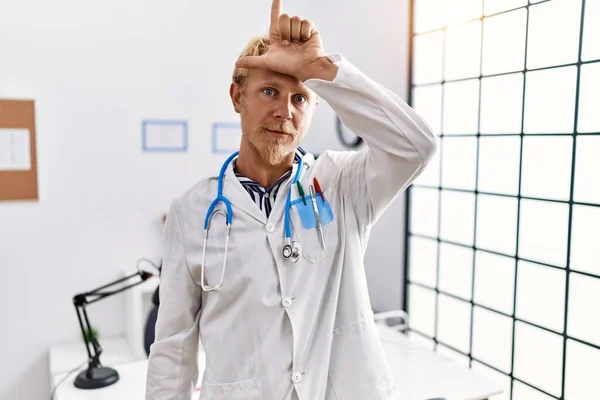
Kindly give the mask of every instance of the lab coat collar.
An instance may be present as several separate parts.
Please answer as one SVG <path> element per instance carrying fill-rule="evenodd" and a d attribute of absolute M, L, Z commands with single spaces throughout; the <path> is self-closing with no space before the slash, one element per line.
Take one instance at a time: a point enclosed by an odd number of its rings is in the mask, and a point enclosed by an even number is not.
<path fill-rule="evenodd" d="M 267 222 L 267 218 L 263 210 L 260 210 L 256 204 L 250 197 L 238 179 L 233 168 L 234 163 L 232 161 L 226 169 L 224 181 L 223 194 L 229 199 L 231 203 L 244 212 L 265 225 Z M 279 189 L 279 194 L 271 212 L 271 216 L 282 214 L 284 209 L 288 191 L 290 190 L 292 181 L 298 168 L 298 163 L 293 163 L 292 172 Z M 314 157 L 310 154 L 297 150 L 297 154 L 303 158 L 303 172 L 314 163 Z"/>
<path fill-rule="evenodd" d="M 263 210 L 260 210 L 256 204 L 250 197 L 248 193 L 244 188 L 235 174 L 233 167 L 233 162 L 228 165 L 225 174 L 223 192 L 224 196 L 226 196 L 233 205 L 254 218 L 263 224 L 267 224 L 267 218 Z"/>

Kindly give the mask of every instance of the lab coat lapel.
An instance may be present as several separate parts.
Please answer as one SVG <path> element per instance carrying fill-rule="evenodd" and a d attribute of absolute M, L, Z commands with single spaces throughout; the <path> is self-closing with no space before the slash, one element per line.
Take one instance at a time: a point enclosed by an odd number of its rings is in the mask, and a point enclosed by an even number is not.
<path fill-rule="evenodd" d="M 276 221 L 284 215 L 287 199 L 288 193 L 292 188 L 292 182 L 294 178 L 298 165 L 299 164 L 294 164 L 290 175 L 281 185 L 278 190 L 277 197 L 272 209 L 271 214 L 271 219 L 276 218 Z"/>
<path fill-rule="evenodd" d="M 226 171 L 223 192 L 226 197 L 228 197 L 233 206 L 238 208 L 255 219 L 264 224 L 266 224 L 267 220 L 265 213 L 254 202 L 246 190 L 239 181 L 233 169 L 233 163 L 230 163 Z"/>

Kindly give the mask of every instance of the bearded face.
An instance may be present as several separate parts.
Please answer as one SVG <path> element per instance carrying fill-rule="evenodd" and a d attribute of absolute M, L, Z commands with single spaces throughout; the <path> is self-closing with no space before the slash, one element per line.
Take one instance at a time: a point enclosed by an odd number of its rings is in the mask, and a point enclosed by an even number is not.
<path fill-rule="evenodd" d="M 296 148 L 303 139 L 305 132 L 302 126 L 296 128 L 291 121 L 265 121 L 256 125 L 251 125 L 252 119 L 250 110 L 242 110 L 241 114 L 243 139 L 256 151 L 267 164 L 272 165 L 277 165 L 289 156 L 289 154 L 295 152 Z"/>
<path fill-rule="evenodd" d="M 231 93 L 235 108 L 240 113 L 242 128 L 242 140 L 258 154 L 269 165 L 276 165 L 287 159 L 295 150 L 302 140 L 310 124 L 315 109 L 317 96 L 300 81 L 293 77 L 266 70 L 252 70 L 244 83 L 240 85 L 233 83 Z"/>

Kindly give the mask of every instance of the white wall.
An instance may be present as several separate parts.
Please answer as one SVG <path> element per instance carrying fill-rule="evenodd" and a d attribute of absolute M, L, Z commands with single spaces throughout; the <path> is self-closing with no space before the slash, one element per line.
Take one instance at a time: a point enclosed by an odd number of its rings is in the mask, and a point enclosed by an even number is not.
<path fill-rule="evenodd" d="M 212 154 L 210 145 L 211 125 L 214 121 L 237 122 L 227 95 L 233 61 L 250 36 L 266 32 L 270 0 L 222 2 L 135 0 L 122 1 L 30 0 L 0 1 L 0 98 L 35 99 L 40 199 L 36 202 L 0 203 L 0 325 L 0 399 L 36 400 L 49 398 L 47 356 L 49 346 L 81 339 L 71 299 L 74 294 L 97 287 L 134 270 L 138 257 L 160 258 L 160 215 L 166 211 L 171 199 L 193 184 L 204 173 L 219 166 L 225 156 Z M 386 0 L 375 2 L 364 0 L 305 0 L 285 3 L 285 11 L 312 19 L 320 29 L 327 52 L 340 52 L 375 79 L 405 97 L 407 86 L 407 0 Z M 367 262 L 375 309 L 398 308 L 401 294 L 403 238 L 403 200 L 397 200 L 373 232 Z M 189 153 L 142 153 L 141 148 L 141 121 L 146 118 L 186 119 L 190 127 Z M 90 316 L 105 337 L 125 333 L 123 296 L 116 296 L 89 307 Z M 314 152 L 340 147 L 335 136 L 333 112 L 324 104 L 318 112 L 304 147 Z"/>

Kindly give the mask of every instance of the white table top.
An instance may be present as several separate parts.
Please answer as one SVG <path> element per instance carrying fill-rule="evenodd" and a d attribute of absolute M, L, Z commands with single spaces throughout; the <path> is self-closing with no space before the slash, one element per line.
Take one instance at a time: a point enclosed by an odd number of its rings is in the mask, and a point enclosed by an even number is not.
<path fill-rule="evenodd" d="M 501 386 L 477 374 L 470 369 L 460 365 L 448 358 L 428 349 L 412 344 L 408 338 L 385 326 L 378 325 L 381 333 L 380 337 L 399 390 L 397 400 L 424 400 L 438 397 L 447 400 L 482 400 L 502 392 Z M 122 400 L 144 400 L 147 360 L 142 360 L 118 365 L 104 364 L 117 370 L 120 376 L 120 381 L 106 388 L 93 390 L 76 389 L 73 384 L 76 374 L 72 375 L 62 383 L 56 393 L 55 400 Z M 204 357 L 200 356 L 198 361 L 201 374 L 204 369 Z M 53 383 L 57 383 L 64 377 L 64 373 L 54 376 Z M 195 392 L 193 399 L 199 399 L 199 392 Z"/>
<path fill-rule="evenodd" d="M 436 398 L 442 398 L 446 400 L 483 400 L 502 393 L 501 385 L 477 374 L 473 370 L 459 364 L 453 360 L 429 349 L 414 344 L 404 335 L 384 326 L 380 326 L 380 338 L 399 391 L 398 400 L 422 400 Z"/>
<path fill-rule="evenodd" d="M 71 370 L 87 360 L 88 358 L 84 342 L 80 341 L 75 343 L 57 346 L 50 349 L 49 354 L 49 368 L 50 376 L 54 376 Z M 101 356 L 102 363 L 109 366 L 127 363 L 136 360 L 135 356 L 128 341 L 123 337 L 112 337 L 110 338 L 101 338 L 100 341 L 103 348 L 103 353 Z"/>
<path fill-rule="evenodd" d="M 61 384 L 56 392 L 54 400 L 145 400 L 145 389 L 147 365 L 147 360 L 142 360 L 119 365 L 114 365 L 102 364 L 115 369 L 119 374 L 119 380 L 114 384 L 105 388 L 90 390 L 79 389 L 74 386 L 74 381 L 78 373 L 72 374 Z M 204 361 L 203 357 L 199 357 L 199 365 L 200 371 L 204 371 Z M 64 373 L 55 377 L 53 384 L 58 383 L 65 375 Z M 200 391 L 196 391 L 191 400 L 198 400 Z"/>

